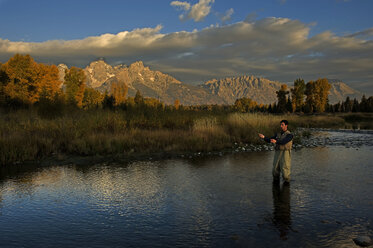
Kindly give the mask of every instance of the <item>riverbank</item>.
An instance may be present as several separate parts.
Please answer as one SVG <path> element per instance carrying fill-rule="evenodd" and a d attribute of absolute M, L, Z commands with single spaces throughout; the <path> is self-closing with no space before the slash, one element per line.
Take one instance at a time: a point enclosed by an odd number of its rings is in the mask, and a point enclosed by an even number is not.
<path fill-rule="evenodd" d="M 34 110 L 19 110 L 15 112 L 4 112 L 0 121 L 0 161 L 2 165 L 20 164 L 29 161 L 34 162 L 51 161 L 65 161 L 78 158 L 99 160 L 122 159 L 183 156 L 197 156 L 201 154 L 221 155 L 227 152 L 271 150 L 271 146 L 263 143 L 257 136 L 258 132 L 271 136 L 278 128 L 278 123 L 283 119 L 288 119 L 290 123 L 289 130 L 295 130 L 300 127 L 318 127 L 341 128 L 346 127 L 347 123 L 343 117 L 331 115 L 314 116 L 304 115 L 275 115 L 252 113 L 248 114 L 229 112 L 215 111 L 159 110 L 155 109 L 149 110 L 140 109 L 131 111 L 117 110 L 101 110 L 84 111 L 75 109 L 58 118 L 52 119 L 43 119 Z M 295 144 L 301 144 L 301 140 L 309 135 L 308 130 L 303 130 L 295 135 Z"/>

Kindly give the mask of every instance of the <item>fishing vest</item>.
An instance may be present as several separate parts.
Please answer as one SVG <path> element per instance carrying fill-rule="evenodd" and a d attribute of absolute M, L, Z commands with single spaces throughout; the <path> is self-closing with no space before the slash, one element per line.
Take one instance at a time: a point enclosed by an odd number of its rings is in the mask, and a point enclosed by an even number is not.
<path fill-rule="evenodd" d="M 276 143 L 275 149 L 278 150 L 291 150 L 292 148 L 293 141 L 292 140 L 287 143 L 283 145 L 277 145 Z M 286 131 L 282 134 L 280 133 L 282 132 L 278 133 L 277 132 L 276 139 L 277 141 L 281 141 L 283 139 L 289 134 L 290 134 L 290 131 L 288 130 Z"/>

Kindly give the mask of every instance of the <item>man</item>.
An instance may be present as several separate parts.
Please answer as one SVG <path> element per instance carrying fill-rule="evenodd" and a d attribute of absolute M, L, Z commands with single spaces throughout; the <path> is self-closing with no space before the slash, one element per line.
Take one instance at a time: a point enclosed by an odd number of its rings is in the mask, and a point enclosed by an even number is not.
<path fill-rule="evenodd" d="M 283 119 L 280 123 L 281 130 L 282 131 L 269 138 L 265 137 L 263 134 L 259 133 L 259 137 L 265 140 L 266 142 L 275 144 L 275 153 L 272 172 L 274 181 L 279 181 L 280 171 L 285 183 L 289 183 L 290 181 L 291 157 L 291 153 L 293 136 L 288 129 L 288 121 Z"/>

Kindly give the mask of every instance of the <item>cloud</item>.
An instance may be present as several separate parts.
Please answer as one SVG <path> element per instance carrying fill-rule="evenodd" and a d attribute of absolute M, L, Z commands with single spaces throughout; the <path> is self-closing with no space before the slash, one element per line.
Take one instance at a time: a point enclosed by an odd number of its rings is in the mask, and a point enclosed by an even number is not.
<path fill-rule="evenodd" d="M 179 19 L 183 21 L 190 19 L 192 19 L 196 22 L 200 22 L 203 21 L 206 16 L 210 13 L 211 9 L 211 4 L 213 4 L 215 0 L 199 0 L 199 2 L 193 5 L 187 2 L 176 1 L 172 1 L 170 5 L 185 11 L 180 16 L 179 14 Z"/>
<path fill-rule="evenodd" d="M 220 15 L 220 19 L 222 23 L 226 23 L 226 22 L 231 20 L 231 17 L 234 12 L 234 10 L 235 9 L 231 8 L 227 10 L 224 15 Z"/>
<path fill-rule="evenodd" d="M 347 37 L 355 37 L 366 38 L 373 37 L 373 28 L 371 28 L 358 32 L 345 36 Z"/>
<path fill-rule="evenodd" d="M 371 28 L 348 36 L 339 36 L 327 31 L 310 37 L 311 26 L 296 20 L 272 17 L 249 22 L 238 22 L 228 25 L 214 26 L 190 32 L 185 31 L 169 33 L 162 33 L 162 26 L 125 31 L 115 34 L 104 34 L 79 40 L 59 40 L 40 42 L 13 42 L 8 40 L 0 39 L 0 61 L 5 62 L 16 53 L 29 54 L 39 62 L 59 64 L 63 62 L 69 65 L 84 67 L 96 58 L 103 57 L 110 63 L 118 61 L 129 64 L 140 59 L 153 70 L 158 70 L 169 74 L 186 83 L 200 83 L 208 79 L 242 75 L 256 75 L 283 82 L 291 82 L 300 77 L 306 80 L 314 80 L 320 77 L 337 78 L 348 83 L 353 82 L 351 86 L 373 94 L 373 85 L 366 82 L 373 82 L 373 76 L 371 72 L 373 67 L 373 41 L 363 38 L 371 34 Z"/>
<path fill-rule="evenodd" d="M 174 1 L 170 3 L 170 5 L 180 9 L 183 10 L 187 11 L 189 10 L 191 6 L 188 2 Z"/>

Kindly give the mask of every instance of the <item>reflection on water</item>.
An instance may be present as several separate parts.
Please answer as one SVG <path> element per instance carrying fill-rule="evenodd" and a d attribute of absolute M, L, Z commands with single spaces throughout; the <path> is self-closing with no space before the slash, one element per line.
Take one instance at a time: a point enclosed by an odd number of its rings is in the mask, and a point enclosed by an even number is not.
<path fill-rule="evenodd" d="M 280 235 L 281 240 L 287 240 L 288 233 L 291 228 L 291 222 L 290 199 L 290 183 L 283 183 L 282 187 L 280 187 L 280 182 L 276 180 L 277 181 L 273 181 L 272 189 L 274 210 L 273 215 L 273 224 L 278 228 Z"/>
<path fill-rule="evenodd" d="M 352 238 L 361 235 L 372 235 L 373 212 L 372 147 L 366 146 L 361 148 L 329 147 L 297 150 L 292 153 L 292 185 L 273 184 L 271 172 L 273 152 L 246 153 L 219 157 L 185 160 L 170 160 L 150 162 L 134 162 L 127 164 L 102 164 L 87 166 L 68 165 L 44 168 L 2 168 L 0 176 L 0 247 L 140 247 L 188 247 L 192 246 L 203 247 L 333 247 L 353 246 Z"/>

